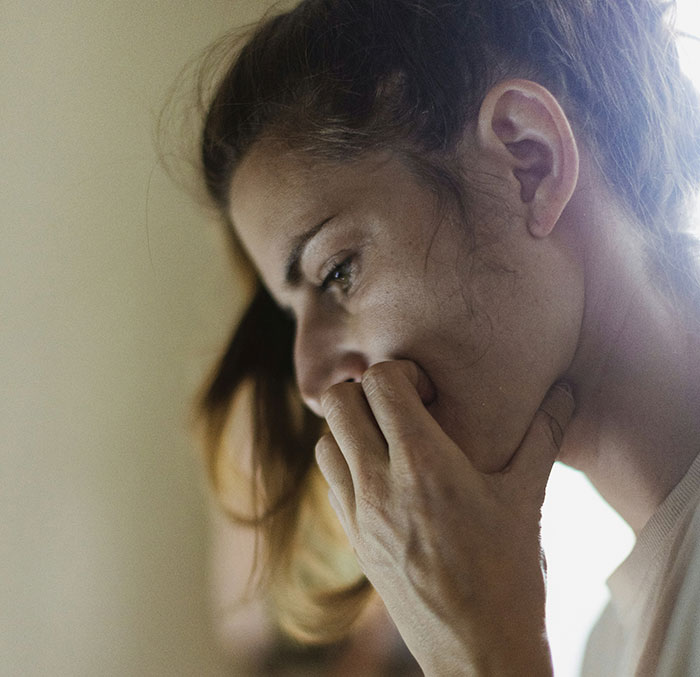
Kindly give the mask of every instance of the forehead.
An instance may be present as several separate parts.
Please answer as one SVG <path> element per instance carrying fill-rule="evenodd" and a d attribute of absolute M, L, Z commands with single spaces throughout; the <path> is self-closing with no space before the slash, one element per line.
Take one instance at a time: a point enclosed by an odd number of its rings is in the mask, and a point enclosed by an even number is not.
<path fill-rule="evenodd" d="M 289 253 L 290 243 L 299 235 L 321 222 L 359 205 L 368 211 L 383 199 L 404 173 L 399 162 L 386 153 L 340 163 L 316 160 L 304 155 L 258 143 L 245 157 L 233 176 L 230 192 L 230 216 L 238 237 L 263 278 L 271 286 L 279 285 L 284 271 L 282 263 Z"/>
<path fill-rule="evenodd" d="M 237 235 L 250 258 L 267 283 L 279 283 L 279 261 L 286 256 L 290 240 L 299 232 L 309 228 L 317 213 L 328 204 L 332 195 L 330 183 L 324 173 L 311 163 L 296 155 L 263 146 L 256 146 L 248 153 L 234 174 L 230 191 L 230 217 Z"/>
<path fill-rule="evenodd" d="M 297 155 L 264 146 L 255 146 L 245 157 L 233 175 L 230 191 L 230 217 L 241 239 L 247 240 L 257 232 L 277 230 L 280 237 L 295 218 L 303 217 L 305 212 L 313 211 L 313 206 L 327 190 L 327 181 L 323 181 L 323 174 L 310 163 Z M 266 232 L 262 237 L 266 238 L 276 233 Z M 283 224 L 282 228 L 273 229 L 274 224 Z"/>

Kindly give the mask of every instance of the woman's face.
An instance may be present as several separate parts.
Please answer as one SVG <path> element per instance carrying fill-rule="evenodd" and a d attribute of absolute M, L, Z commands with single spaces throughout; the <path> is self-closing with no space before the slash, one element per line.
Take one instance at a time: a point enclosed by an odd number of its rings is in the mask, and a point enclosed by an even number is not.
<path fill-rule="evenodd" d="M 433 383 L 437 397 L 426 406 L 445 431 L 484 472 L 502 469 L 516 449 L 549 387 L 564 374 L 575 352 L 581 313 L 581 290 L 563 246 L 552 238 L 533 238 L 520 218 L 517 203 L 494 187 L 475 196 L 470 225 L 439 211 L 436 196 L 395 157 L 386 153 L 340 164 L 314 162 L 290 153 L 276 153 L 259 144 L 248 154 L 236 172 L 231 187 L 231 215 L 237 233 L 273 298 L 296 317 L 294 360 L 300 393 L 309 407 L 321 416 L 319 401 L 323 392 L 334 383 L 358 379 L 372 363 L 408 358 L 418 364 Z"/>

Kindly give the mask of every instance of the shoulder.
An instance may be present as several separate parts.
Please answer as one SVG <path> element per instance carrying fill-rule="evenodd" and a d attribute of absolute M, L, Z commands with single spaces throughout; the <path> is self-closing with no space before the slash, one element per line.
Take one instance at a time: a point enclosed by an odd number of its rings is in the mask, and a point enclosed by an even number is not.
<path fill-rule="evenodd" d="M 659 656 L 658 675 L 700 675 L 700 502 L 696 502 L 694 509 L 688 516 L 687 528 L 683 531 L 678 544 L 677 555 L 669 572 L 669 603 L 670 613 L 663 643 Z"/>
<path fill-rule="evenodd" d="M 628 560 L 621 568 L 625 585 L 620 588 L 620 574 L 616 572 L 618 586 L 613 586 L 613 597 L 590 635 L 581 676 L 618 677 L 623 675 L 646 674 L 662 677 L 687 677 L 700 674 L 700 501 L 692 494 L 677 502 L 678 510 L 668 511 L 659 528 L 658 539 L 651 550 L 642 548 L 644 566 L 629 566 L 629 559 L 639 554 L 639 543 Z M 630 568 L 635 575 L 629 578 Z"/>

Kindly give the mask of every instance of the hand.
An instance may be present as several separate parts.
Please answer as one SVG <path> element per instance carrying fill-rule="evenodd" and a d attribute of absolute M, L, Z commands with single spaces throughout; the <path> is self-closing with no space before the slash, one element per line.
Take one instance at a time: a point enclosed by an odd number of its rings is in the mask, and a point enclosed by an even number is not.
<path fill-rule="evenodd" d="M 318 463 L 330 486 L 329 497 L 365 574 L 377 590 L 406 643 L 427 675 L 551 675 L 552 668 L 545 632 L 545 586 L 539 524 L 545 488 L 565 427 L 574 409 L 573 399 L 566 385 L 553 387 L 538 411 L 526 435 L 507 467 L 501 472 L 489 475 L 478 472 L 425 408 L 418 393 L 426 390 L 427 378 L 412 361 L 396 361 L 377 364 L 366 371 L 361 384 L 345 383 L 333 386 L 323 395 L 322 406 L 331 432 L 320 439 L 315 450 Z"/>

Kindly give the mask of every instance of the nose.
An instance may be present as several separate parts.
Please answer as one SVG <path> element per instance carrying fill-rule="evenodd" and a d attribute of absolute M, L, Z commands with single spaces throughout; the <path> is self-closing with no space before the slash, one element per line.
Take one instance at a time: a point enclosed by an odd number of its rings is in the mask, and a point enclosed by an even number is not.
<path fill-rule="evenodd" d="M 297 383 L 303 401 L 317 416 L 322 417 L 323 413 L 320 403 L 321 396 L 332 385 L 343 382 L 359 382 L 369 365 L 367 357 L 353 341 L 345 326 L 313 321 L 298 322 L 294 346 L 294 361 Z"/>

